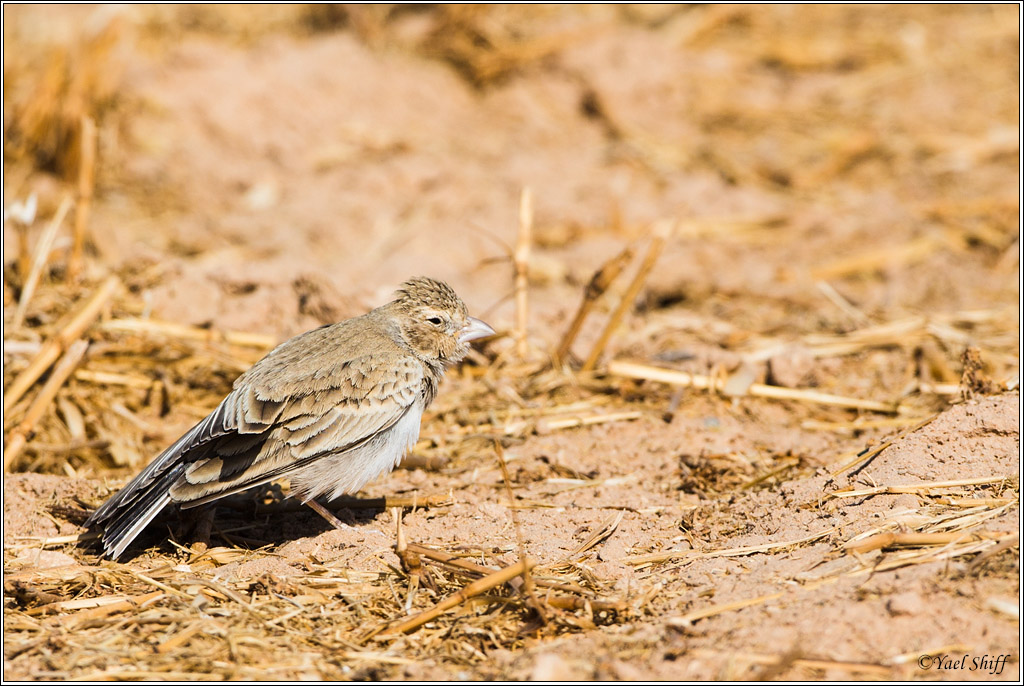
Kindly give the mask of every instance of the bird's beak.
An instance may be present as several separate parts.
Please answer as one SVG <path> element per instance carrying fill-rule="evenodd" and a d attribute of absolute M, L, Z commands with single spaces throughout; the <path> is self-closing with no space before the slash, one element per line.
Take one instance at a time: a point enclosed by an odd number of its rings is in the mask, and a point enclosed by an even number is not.
<path fill-rule="evenodd" d="M 474 340 L 491 336 L 495 334 L 494 329 L 481 320 L 473 317 L 468 317 L 466 325 L 458 332 L 458 339 L 459 343 L 467 343 Z"/>

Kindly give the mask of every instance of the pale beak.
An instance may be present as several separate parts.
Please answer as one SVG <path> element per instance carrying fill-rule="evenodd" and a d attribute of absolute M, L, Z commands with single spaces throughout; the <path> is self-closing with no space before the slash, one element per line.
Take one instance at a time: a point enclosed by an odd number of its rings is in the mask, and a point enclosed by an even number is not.
<path fill-rule="evenodd" d="M 491 336 L 496 332 L 487 324 L 481 320 L 471 317 L 467 317 L 467 323 L 458 333 L 458 340 L 460 344 L 467 343 L 474 340 Z"/>

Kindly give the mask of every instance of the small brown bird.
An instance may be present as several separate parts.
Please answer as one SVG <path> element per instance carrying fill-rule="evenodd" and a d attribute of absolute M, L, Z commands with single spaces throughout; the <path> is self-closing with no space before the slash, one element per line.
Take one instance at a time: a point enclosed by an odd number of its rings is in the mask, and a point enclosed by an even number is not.
<path fill-rule="evenodd" d="M 422 413 L 436 395 L 446 367 L 465 358 L 470 341 L 495 334 L 489 325 L 468 315 L 466 305 L 446 283 L 419 276 L 402 285 L 395 300 L 361 316 L 307 332 L 282 343 L 235 381 L 232 391 L 213 412 L 166 449 L 136 477 L 92 514 L 85 526 L 101 526 L 104 553 L 115 559 L 166 506 L 195 507 L 279 478 L 290 478 L 290 494 L 307 503 L 320 496 L 334 498 L 354 492 L 379 475 L 393 469 L 418 438 Z"/>

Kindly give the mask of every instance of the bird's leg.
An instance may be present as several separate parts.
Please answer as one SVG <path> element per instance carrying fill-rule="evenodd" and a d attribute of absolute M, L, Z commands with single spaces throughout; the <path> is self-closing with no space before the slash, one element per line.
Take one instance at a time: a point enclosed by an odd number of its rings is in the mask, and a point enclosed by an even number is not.
<path fill-rule="evenodd" d="M 182 540 L 192 540 L 191 549 L 200 555 L 210 547 L 212 530 L 216 506 L 206 506 L 190 510 L 181 510 L 182 528 L 181 532 Z"/>
<path fill-rule="evenodd" d="M 305 504 L 322 517 L 333 526 L 337 529 L 345 531 L 353 528 L 340 520 L 330 511 L 318 502 L 315 500 L 308 500 Z"/>

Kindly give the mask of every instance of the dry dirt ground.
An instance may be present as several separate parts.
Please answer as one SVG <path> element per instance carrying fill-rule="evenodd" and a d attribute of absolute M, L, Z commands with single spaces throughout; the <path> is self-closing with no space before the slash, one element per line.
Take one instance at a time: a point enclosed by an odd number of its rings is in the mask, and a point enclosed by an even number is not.
<path fill-rule="evenodd" d="M 51 371 L 4 409 L 4 679 L 1019 679 L 1019 7 L 859 7 L 113 8 L 4 6 L 4 392 L 111 274 L 119 284 L 83 336 L 91 345 L 76 369 L 27 424 Z M 76 541 L 85 515 L 216 404 L 234 378 L 278 340 L 383 303 L 402 280 L 421 273 L 447 280 L 499 333 L 445 382 L 410 462 L 337 508 L 344 531 L 281 498 L 285 484 L 219 506 L 208 537 L 169 514 L 116 564 Z M 49 249 L 37 248 L 65 194 L 81 204 L 82 115 L 96 119 L 97 163 L 82 271 L 70 274 L 72 211 Z M 525 356 L 516 349 L 513 263 L 524 186 L 534 198 Z M 563 365 L 550 363 L 594 272 L 628 246 L 635 258 L 595 305 Z M 533 579 L 489 588 L 403 633 L 395 626 L 529 557 Z M 580 370 L 620 302 L 627 304 L 592 372 Z M 694 374 L 715 390 L 637 378 L 655 369 Z M 38 217 L 25 229 L 5 209 L 35 193 Z M 25 288 L 36 252 L 46 258 L 37 288 Z M 397 526 L 418 557 L 396 555 Z"/>

